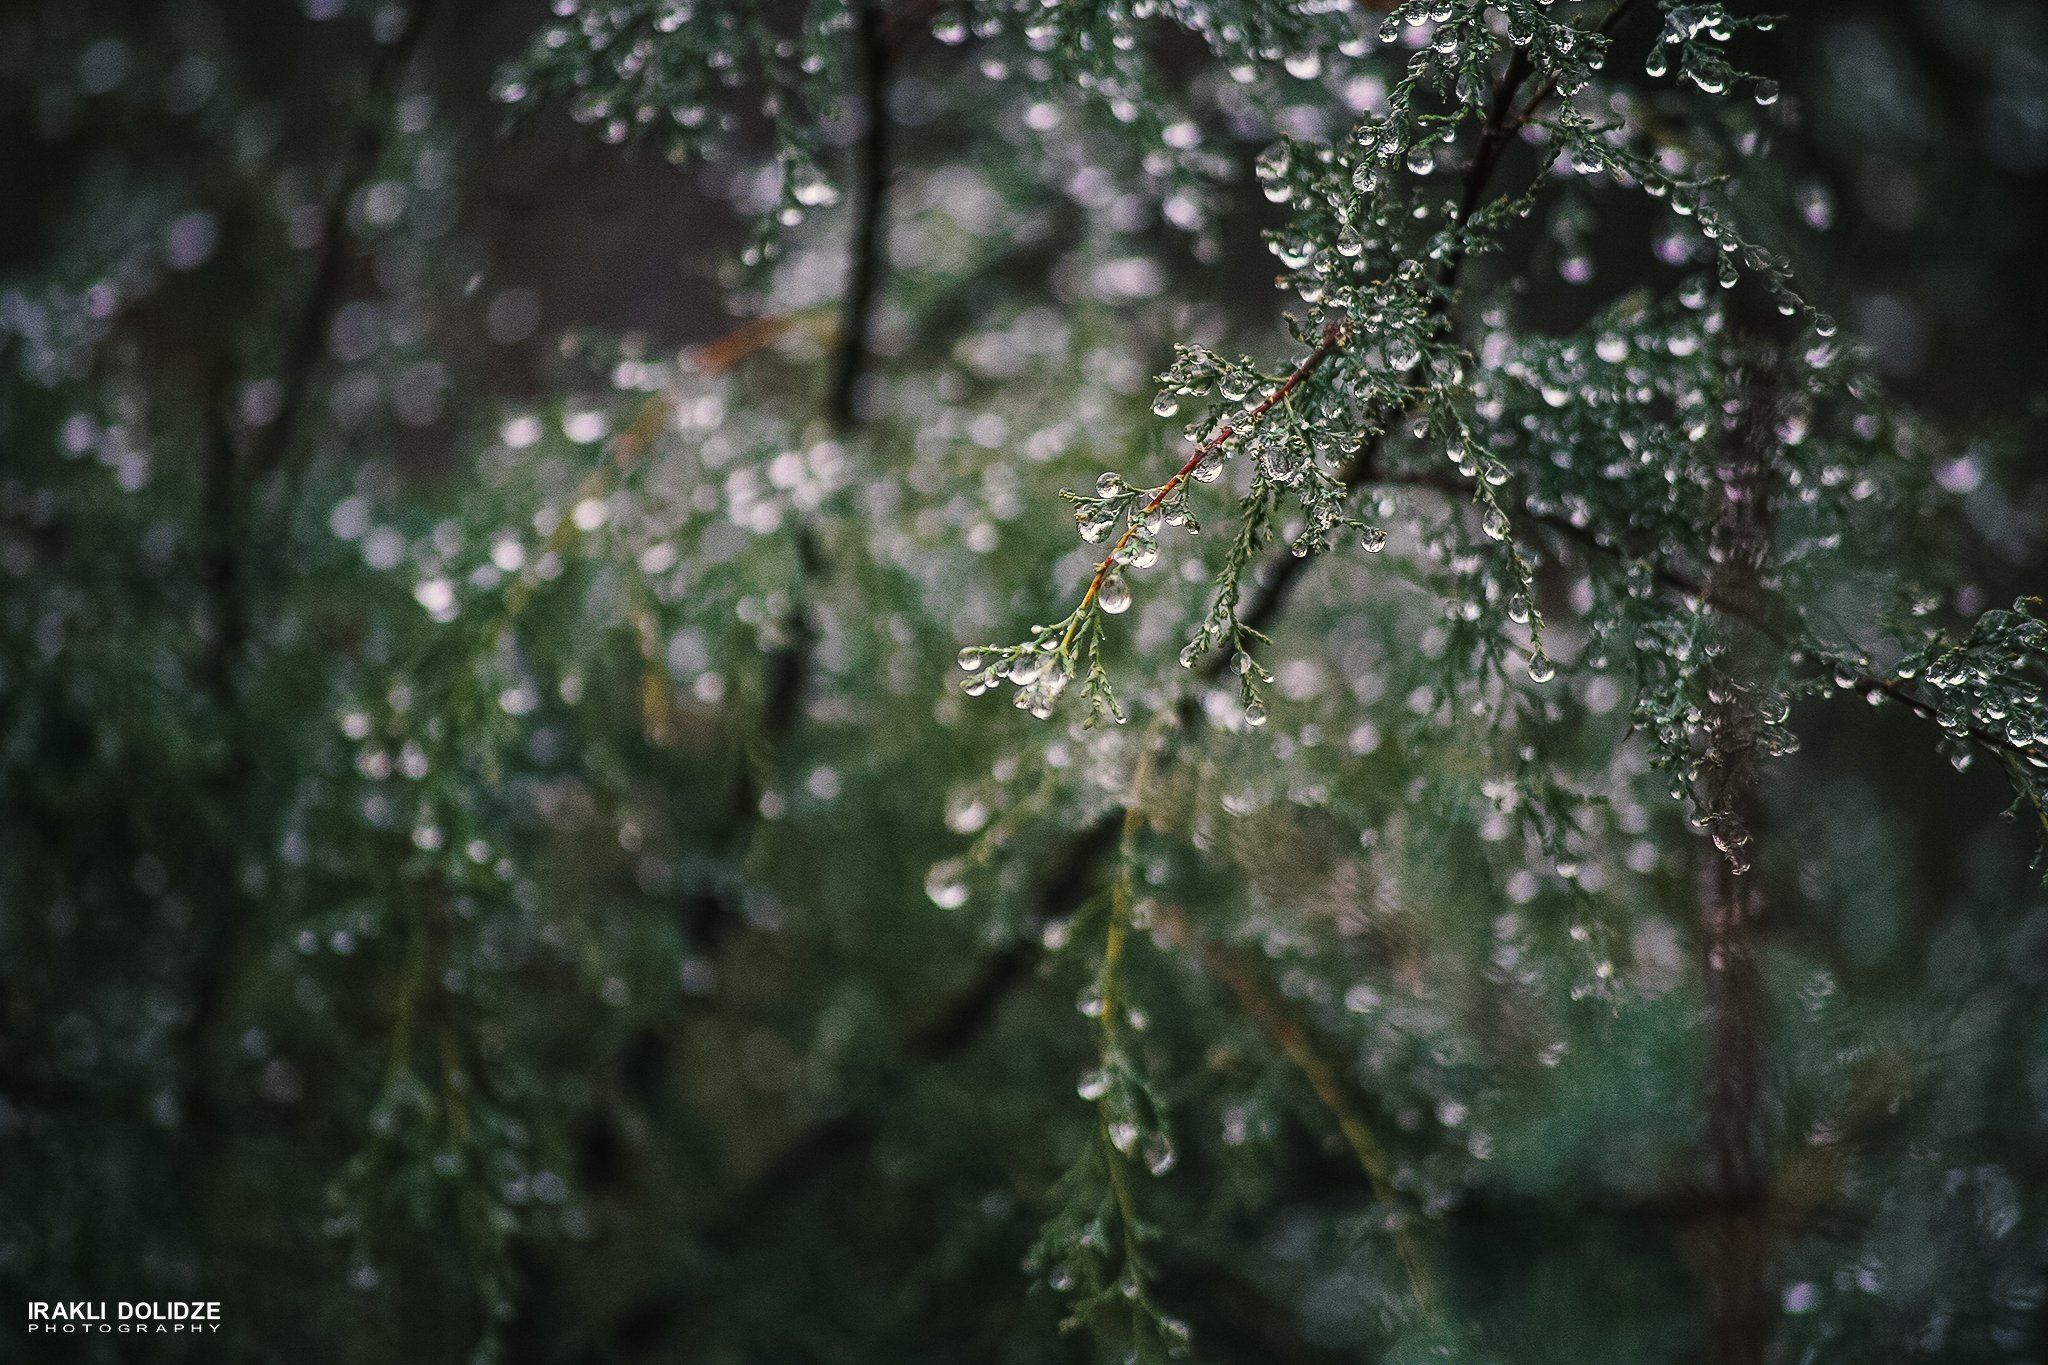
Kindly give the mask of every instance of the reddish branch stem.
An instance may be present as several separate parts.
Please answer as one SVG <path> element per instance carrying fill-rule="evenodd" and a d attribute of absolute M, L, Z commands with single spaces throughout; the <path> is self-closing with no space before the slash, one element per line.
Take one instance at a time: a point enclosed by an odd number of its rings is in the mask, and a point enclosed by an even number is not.
<path fill-rule="evenodd" d="M 1095 600 L 1113 567 L 1146 518 L 1177 489 L 1206 457 L 1217 451 L 1235 437 L 1256 425 L 1271 409 L 1288 398 L 1317 369 L 1348 341 L 1349 331 L 1338 323 L 1326 324 L 1319 343 L 1283 382 L 1242 415 L 1235 424 L 1226 424 L 1206 441 L 1198 445 L 1184 464 L 1142 508 L 1097 567 L 1068 630 L 1062 638 L 1060 649 L 1065 650 L 1078 628 L 1082 612 Z"/>

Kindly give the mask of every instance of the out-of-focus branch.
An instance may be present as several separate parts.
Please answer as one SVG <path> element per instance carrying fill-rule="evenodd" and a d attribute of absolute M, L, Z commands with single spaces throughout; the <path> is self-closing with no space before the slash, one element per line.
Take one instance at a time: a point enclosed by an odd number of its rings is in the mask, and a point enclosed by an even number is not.
<path fill-rule="evenodd" d="M 286 338 L 286 348 L 278 379 L 280 394 L 275 416 L 250 442 L 246 467 L 257 478 L 280 467 L 292 450 L 304 408 L 325 353 L 328 330 L 345 297 L 356 254 L 348 218 L 355 197 L 375 171 L 391 136 L 392 120 L 387 104 L 426 28 L 433 0 L 414 0 L 397 35 L 377 48 L 364 73 L 364 101 L 334 173 L 335 183 L 326 205 L 318 264 Z"/>
<path fill-rule="evenodd" d="M 1747 620 L 1758 614 L 1773 533 L 1773 462 L 1779 413 L 1772 357 L 1742 357 L 1734 381 L 1741 409 L 1728 433 L 1715 561 L 1708 585 L 1710 600 L 1731 605 L 1716 623 L 1716 642 L 1703 669 L 1700 742 L 1704 749 L 1699 813 L 1714 841 L 1698 873 L 1697 896 L 1707 1031 L 1706 1101 L 1709 1179 L 1725 1209 L 1709 1223 L 1705 1274 L 1710 1357 L 1717 1365 L 1760 1365 L 1768 1349 L 1772 1314 L 1765 1278 L 1770 1235 L 1763 1196 L 1767 1182 L 1762 1114 L 1764 993 L 1754 929 L 1764 905 L 1756 877 L 1748 874 L 1761 807 L 1758 767 L 1764 725 L 1750 674 L 1754 635 Z"/>
<path fill-rule="evenodd" d="M 715 1243 L 731 1241 L 783 1203 L 799 1196 L 808 1182 L 839 1161 L 859 1153 L 879 1132 L 874 1115 L 852 1108 L 805 1131 L 749 1180 L 706 1234 Z M 1010 993 L 1027 980 L 1044 952 L 1039 937 L 1021 936 L 984 960 L 969 981 L 905 1038 L 904 1062 L 920 1066 L 949 1060 L 966 1051 L 988 1031 Z M 1069 846 L 1038 884 L 1033 898 L 1041 925 L 1067 919 L 1100 888 L 1123 828 L 1123 813 L 1117 810 L 1073 835 Z"/>
<path fill-rule="evenodd" d="M 239 709 L 239 666 L 247 632 L 243 555 L 244 507 L 243 467 L 233 431 L 232 402 L 237 366 L 226 348 L 221 349 L 203 394 L 204 472 L 202 491 L 207 542 L 202 569 L 211 610 L 213 632 L 204 661 L 205 680 L 226 723 L 232 724 Z M 236 743 L 230 742 L 229 765 L 237 765 L 244 756 Z"/>
<path fill-rule="evenodd" d="M 220 707 L 224 758 L 218 776 L 223 807 L 234 822 L 249 808 L 246 796 L 255 765 L 242 708 L 242 673 L 251 627 L 248 595 L 252 531 L 247 515 L 250 483 L 277 467 L 292 446 L 352 261 L 347 224 L 350 202 L 375 167 L 391 125 L 387 99 L 424 27 L 430 0 L 417 0 L 401 33 L 378 49 L 364 76 L 369 107 L 358 119 L 337 171 L 318 264 L 287 340 L 279 407 L 271 422 L 238 451 L 233 426 L 232 397 L 239 371 L 232 338 L 223 344 L 205 396 L 206 459 L 203 486 L 210 540 L 203 569 L 215 619 L 203 671 Z M 238 857 L 220 858 L 222 874 L 212 910 L 195 927 L 190 1010 L 181 1033 L 182 1098 L 195 1142 L 202 1146 L 217 1140 L 221 1104 L 209 1077 L 229 989 L 239 974 L 247 948 L 252 904 L 237 880 Z M 245 832 L 232 827 L 222 833 L 231 843 Z"/>
<path fill-rule="evenodd" d="M 232 356 L 224 346 L 205 387 L 203 428 L 205 432 L 203 493 L 207 542 L 201 566 L 212 628 L 200 668 L 203 684 L 213 699 L 221 756 L 209 779 L 221 817 L 217 835 L 228 846 L 239 836 L 252 764 L 240 666 L 248 634 L 245 552 L 245 473 L 234 437 L 231 409 L 236 370 Z M 190 1007 L 182 1031 L 178 1088 L 189 1131 L 205 1146 L 215 1140 L 221 1105 L 210 1066 L 227 985 L 238 968 L 238 925 L 247 917 L 248 903 L 232 871 L 237 859 L 219 858 L 212 910 L 195 925 L 190 984 Z"/>
<path fill-rule="evenodd" d="M 858 0 L 855 5 L 864 123 L 856 157 L 857 211 L 850 238 L 848 267 L 827 403 L 828 418 L 842 433 L 857 424 L 857 388 L 868 358 L 875 303 L 885 269 L 888 184 L 891 176 L 891 134 L 887 100 L 893 56 L 890 16 L 884 14 L 881 0 Z"/>
<path fill-rule="evenodd" d="M 1393 1201 L 1391 1161 L 1361 1112 L 1353 1102 L 1338 1071 L 1315 1046 L 1306 1029 L 1282 1000 L 1268 987 L 1251 962 L 1228 945 L 1202 934 L 1177 905 L 1160 901 L 1154 915 L 1174 939 L 1191 948 L 1207 973 L 1231 992 L 1241 1011 L 1301 1073 L 1322 1106 L 1331 1116 L 1378 1199 L 1389 1206 Z M 1395 1226 L 1392 1236 L 1419 1305 L 1427 1313 L 1434 1313 L 1434 1289 L 1404 1226 Z"/>

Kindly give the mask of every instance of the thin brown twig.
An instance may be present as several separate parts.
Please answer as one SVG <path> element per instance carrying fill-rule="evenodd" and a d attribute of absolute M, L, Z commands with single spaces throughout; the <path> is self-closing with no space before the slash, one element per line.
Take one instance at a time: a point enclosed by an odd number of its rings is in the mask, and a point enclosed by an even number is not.
<path fill-rule="evenodd" d="M 1300 385 L 1349 340 L 1349 330 L 1333 322 L 1325 326 L 1318 346 L 1278 385 L 1234 423 L 1226 423 L 1207 440 L 1199 444 L 1181 467 L 1129 522 L 1125 530 L 1098 565 L 1071 623 L 1061 640 L 1058 651 L 1064 653 L 1072 641 L 1087 607 L 1094 602 L 1119 556 L 1148 517 L 1179 487 L 1210 454 L 1215 453 L 1241 432 L 1257 424 L 1274 406 L 1285 401 Z"/>

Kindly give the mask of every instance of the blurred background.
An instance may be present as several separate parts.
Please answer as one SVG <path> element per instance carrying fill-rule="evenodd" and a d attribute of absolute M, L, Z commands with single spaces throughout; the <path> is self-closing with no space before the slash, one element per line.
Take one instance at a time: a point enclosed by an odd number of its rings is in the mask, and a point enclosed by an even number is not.
<path fill-rule="evenodd" d="M 1096 1045 L 1084 1007 L 1112 808 L 1139 740 L 1047 726 L 956 694 L 955 651 L 1057 615 L 1086 572 L 1056 489 L 1177 460 L 1150 385 L 1182 338 L 1271 358 L 1288 351 L 1252 164 L 1278 133 L 1333 138 L 1385 94 L 1396 46 L 1254 100 L 1177 29 L 1159 39 L 1168 92 L 1201 134 L 1203 186 L 1191 188 L 1085 100 L 1013 78 L 1004 44 L 929 24 L 894 42 L 888 91 L 890 206 L 866 367 L 834 420 L 832 329 L 862 208 L 858 185 L 794 222 L 773 262 L 743 260 L 781 184 L 754 91 L 730 90 L 727 151 L 683 164 L 607 140 L 560 101 L 509 110 L 501 73 L 560 12 L 525 0 L 22 3 L 0 19 L 0 1191 L 8 1360 L 1121 1360 L 1123 1345 L 1061 1329 L 1060 1267 L 1034 1251 L 1093 1121 L 1073 1093 Z M 1157 1290 L 1209 1360 L 1702 1360 L 1698 1015 L 1684 918 L 1700 843 L 1625 742 L 1626 717 L 1590 695 L 1571 732 L 1614 825 L 1585 854 L 1611 891 L 1585 950 L 1584 877 L 1520 872 L 1476 787 L 1487 738 L 1414 732 L 1407 653 L 1439 614 L 1350 568 L 1289 619 L 1272 731 L 1218 733 L 1206 763 L 1160 796 L 1193 833 L 1142 848 L 1153 950 L 1133 967 L 1177 1144 L 1142 1194 L 1162 1228 Z M 1805 749 L 1774 770 L 1760 873 L 1769 891 L 1774 1360 L 2038 1360 L 2048 1348 L 2048 905 L 1999 773 L 1955 770 L 1911 715 L 1842 703 L 1801 712 Z M 1967 617 L 2048 585 L 2048 464 L 2039 455 L 2048 247 L 2048 10 L 2031 0 L 1809 0 L 1738 53 L 1783 92 L 1748 145 L 1754 215 L 1896 394 L 1946 437 L 1932 475 L 1953 499 L 1951 611 Z M 1643 204 L 1585 194 L 1484 269 L 1533 331 L 1567 333 L 1632 289 L 1670 290 L 1686 269 Z M 1382 1207 L 1309 1088 L 1182 928 L 1183 916 L 1250 962 L 1357 1086 L 1465 1336 L 1415 1319 Z M 220 1299 L 226 1330 L 204 1344 L 17 1337 L 29 1299 Z M 1166 710 L 1181 585 L 1131 621 L 1149 709 Z M 858 107 L 819 113 L 828 164 L 868 154 Z M 1541 1010 L 1489 997 L 1510 947 Z M 1575 1013 L 1604 950 L 1625 986 Z M 798 7 L 765 5 L 760 21 L 796 33 Z"/>

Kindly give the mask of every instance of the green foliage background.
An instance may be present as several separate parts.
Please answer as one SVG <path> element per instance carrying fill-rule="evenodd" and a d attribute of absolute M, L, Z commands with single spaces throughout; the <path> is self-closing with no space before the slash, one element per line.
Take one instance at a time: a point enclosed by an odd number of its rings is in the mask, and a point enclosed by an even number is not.
<path fill-rule="evenodd" d="M 2037 869 L 2048 724 L 2040 605 L 2048 488 L 2034 455 L 2048 32 L 2030 4 L 1820 6 L 1782 20 L 1705 5 L 1499 4 L 857 4 L 263 5 L 25 6 L 0 31 L 0 425 L 0 1282 L 29 1300 L 221 1300 L 218 1339 L 0 1336 L 19 1360 L 2032 1360 L 2043 1350 L 2048 918 Z M 494 177 L 533 145 L 604 158 L 645 214 L 688 191 L 697 282 L 556 225 L 521 262 Z M 652 327 L 576 312 L 554 271 L 717 304 Z M 870 317 L 845 297 L 863 251 L 880 270 Z"/>

